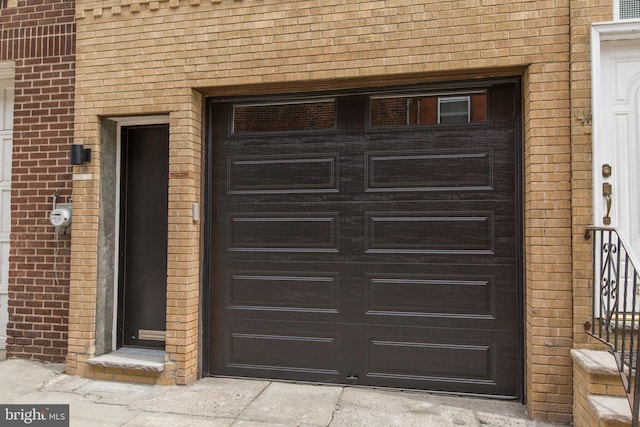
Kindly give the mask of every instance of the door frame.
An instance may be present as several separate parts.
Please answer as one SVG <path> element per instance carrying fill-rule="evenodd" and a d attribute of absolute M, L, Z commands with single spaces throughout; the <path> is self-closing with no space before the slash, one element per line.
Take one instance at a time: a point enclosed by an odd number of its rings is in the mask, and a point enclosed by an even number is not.
<path fill-rule="evenodd" d="M 114 262 L 113 291 L 113 299 L 112 304 L 113 310 L 112 325 L 112 340 L 111 345 L 114 352 L 118 347 L 118 335 L 119 287 L 120 265 L 119 261 L 120 241 L 121 224 L 120 221 L 120 202 L 122 147 L 121 133 L 123 127 L 140 126 L 160 124 L 170 125 L 169 115 L 153 115 L 151 116 L 108 117 L 108 119 L 117 123 L 116 140 L 115 185 L 115 197 L 114 201 L 115 223 L 116 238 L 114 243 L 113 264 Z"/>
<path fill-rule="evenodd" d="M 0 192 L 9 192 L 10 197 L 12 176 L 11 172 L 12 164 L 13 129 L 14 99 L 15 73 L 15 65 L 13 61 L 0 61 L 0 103 L 0 136 L 5 139 L 4 150 L 0 157 L 4 165 L 0 167 L 0 171 L 4 177 L 8 176 L 9 180 L 1 181 Z M 0 215 L 3 219 L 3 224 L 9 224 L 9 230 L 1 230 L 0 247 L 6 246 L 6 250 L 0 250 L 0 294 L 0 360 L 6 357 L 6 351 L 9 295 L 8 290 L 9 254 L 11 219 L 11 204 L 2 207 L 3 211 Z M 5 165 L 9 170 L 2 170 Z"/>

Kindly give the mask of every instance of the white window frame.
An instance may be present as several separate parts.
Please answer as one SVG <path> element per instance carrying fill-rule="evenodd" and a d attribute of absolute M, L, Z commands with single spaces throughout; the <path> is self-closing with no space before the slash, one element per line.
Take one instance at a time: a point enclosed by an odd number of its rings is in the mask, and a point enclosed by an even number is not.
<path fill-rule="evenodd" d="M 454 103 L 463 101 L 467 103 L 466 119 L 466 123 L 471 123 L 471 98 L 468 94 L 467 96 L 438 96 L 438 124 L 442 124 L 442 117 L 454 117 L 463 116 L 465 113 L 442 113 L 441 108 L 443 104 Z"/>

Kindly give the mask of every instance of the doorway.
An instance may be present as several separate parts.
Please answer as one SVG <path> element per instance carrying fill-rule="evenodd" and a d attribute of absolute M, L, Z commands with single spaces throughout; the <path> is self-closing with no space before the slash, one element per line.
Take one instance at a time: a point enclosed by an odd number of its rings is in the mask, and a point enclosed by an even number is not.
<path fill-rule="evenodd" d="M 166 324 L 167 261 L 169 128 L 167 123 L 141 126 L 125 126 L 121 128 L 120 203 L 120 218 L 118 286 L 117 348 L 124 346 L 151 348 L 164 348 Z"/>

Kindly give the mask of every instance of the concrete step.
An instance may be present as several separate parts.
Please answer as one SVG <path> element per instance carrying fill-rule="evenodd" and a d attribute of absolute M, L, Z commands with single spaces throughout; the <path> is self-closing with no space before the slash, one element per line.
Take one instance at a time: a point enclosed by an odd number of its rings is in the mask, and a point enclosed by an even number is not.
<path fill-rule="evenodd" d="M 571 352 L 574 364 L 574 427 L 617 427 L 630 426 L 631 416 L 630 407 L 614 357 L 610 352 L 602 350 L 574 349 Z"/>
<path fill-rule="evenodd" d="M 639 332 L 640 324 L 640 316 L 636 313 L 617 313 L 611 318 L 612 326 L 614 326 L 620 330 L 624 327 L 628 334 L 632 332 L 636 334 Z"/>
<path fill-rule="evenodd" d="M 600 423 L 599 427 L 626 427 L 631 426 L 632 416 L 629 402 L 626 397 L 603 396 L 599 395 L 591 395 L 588 399 L 590 405 Z"/>
<path fill-rule="evenodd" d="M 138 348 L 123 347 L 117 351 L 98 356 L 93 357 L 87 360 L 89 365 L 100 366 L 107 368 L 112 368 L 158 372 L 164 371 L 164 360 L 165 354 L 164 350 L 158 350 Z"/>
<path fill-rule="evenodd" d="M 588 384 L 587 390 L 588 394 L 617 396 L 626 396 L 615 359 L 613 355 L 607 351 L 601 350 L 579 349 L 581 350 L 573 349 L 571 353 L 574 363 L 574 375 L 583 376 Z"/>

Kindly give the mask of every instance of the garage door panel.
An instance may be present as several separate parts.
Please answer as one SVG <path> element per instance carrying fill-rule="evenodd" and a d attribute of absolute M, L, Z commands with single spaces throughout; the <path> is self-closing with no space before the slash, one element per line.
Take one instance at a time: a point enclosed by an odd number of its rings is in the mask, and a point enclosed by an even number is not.
<path fill-rule="evenodd" d="M 394 340 L 372 339 L 369 343 L 370 364 L 367 377 L 380 377 L 428 381 L 453 382 L 483 382 L 495 384 L 495 356 L 491 344 L 454 344 L 442 342 L 434 342 L 430 343 L 410 341 L 397 341 L 397 336 Z"/>
<path fill-rule="evenodd" d="M 495 290 L 495 277 L 491 275 L 485 276 L 476 275 L 448 274 L 439 275 L 429 274 L 371 274 L 367 274 L 365 289 L 366 314 L 370 316 L 385 316 L 383 322 L 389 322 L 389 317 L 400 318 L 400 322 L 405 321 L 410 317 L 473 319 L 495 319 L 496 315 Z"/>
<path fill-rule="evenodd" d="M 411 387 L 439 391 L 460 391 L 462 383 L 466 392 L 510 396 L 515 393 L 515 386 L 511 384 L 515 372 L 512 367 L 514 363 L 507 363 L 504 357 L 505 351 L 512 353 L 510 342 L 515 338 L 511 333 L 491 330 L 447 329 L 428 329 L 412 332 L 397 330 L 367 334 L 366 338 L 369 357 L 362 373 L 364 384 L 375 384 L 396 387 L 405 387 L 410 383 Z"/>
<path fill-rule="evenodd" d="M 366 230 L 365 253 L 399 253 L 482 254 L 492 254 L 495 249 L 493 212 L 488 211 L 480 212 L 469 211 L 463 212 L 448 212 L 393 211 L 389 212 L 366 212 L 365 217 Z"/>
<path fill-rule="evenodd" d="M 217 283 L 224 284 L 224 292 L 218 292 L 215 304 L 219 309 L 216 314 L 217 322 L 220 327 L 232 326 L 237 322 L 249 320 L 259 323 L 271 321 L 325 323 L 327 324 L 349 322 L 348 312 L 358 305 L 361 313 L 363 303 L 361 297 L 363 278 L 362 273 L 340 262 L 276 262 L 269 260 L 227 261 L 228 270 L 219 272 L 216 276 Z"/>
<path fill-rule="evenodd" d="M 338 153 L 322 153 L 306 154 L 295 155 L 287 154 L 256 156 L 229 157 L 227 166 L 228 176 L 228 193 L 233 194 L 296 193 L 337 192 L 339 180 L 338 173 L 340 169 Z"/>
<path fill-rule="evenodd" d="M 362 238 L 354 241 L 353 259 L 372 262 L 386 259 L 408 263 L 443 262 L 454 264 L 477 264 L 513 263 L 516 257 L 515 244 L 516 221 L 511 212 L 516 204 L 512 201 L 504 203 L 491 200 L 485 201 L 441 201 L 434 202 L 417 200 L 411 203 L 395 202 L 392 207 L 397 209 L 382 211 L 380 207 L 390 207 L 388 202 L 363 203 L 352 209 L 353 221 L 359 226 Z"/>
<path fill-rule="evenodd" d="M 482 129 L 483 136 L 476 135 L 477 130 L 471 129 L 455 133 L 444 133 L 430 129 L 423 131 L 432 136 L 428 139 L 416 139 L 406 135 L 402 130 L 379 140 L 368 140 L 364 148 L 367 192 L 382 191 L 389 193 L 413 191 L 437 193 L 426 197 L 436 197 L 440 194 L 455 193 L 464 194 L 469 191 L 471 195 L 481 192 L 497 194 L 493 197 L 514 196 L 513 182 L 515 178 L 514 163 L 514 146 L 504 146 L 505 139 L 515 140 L 515 131 L 508 135 L 486 129 Z"/>
<path fill-rule="evenodd" d="M 366 313 L 369 318 L 366 322 L 396 324 L 413 324 L 417 326 L 446 326 L 511 330 L 511 323 L 517 320 L 517 306 L 512 303 L 516 293 L 517 276 L 510 264 L 495 264 L 487 265 L 466 263 L 458 264 L 448 262 L 438 263 L 379 263 L 364 264 Z"/>
<path fill-rule="evenodd" d="M 285 373 L 306 378 L 303 374 L 336 376 L 338 372 L 339 348 L 340 339 L 338 333 L 314 333 L 310 331 L 298 330 L 278 330 L 273 324 L 269 324 L 268 333 L 260 330 L 240 329 L 229 331 L 227 338 L 226 356 L 220 367 L 225 369 L 229 375 L 246 375 L 249 371 L 253 376 L 257 372 L 261 375 L 268 375 L 274 371 L 278 371 L 280 377 Z"/>
<path fill-rule="evenodd" d="M 261 213 L 250 212 L 235 212 L 228 215 L 227 233 L 227 251 L 268 252 L 296 251 L 305 252 L 338 252 L 339 213 L 335 212 L 272 212 L 266 211 Z"/>
<path fill-rule="evenodd" d="M 365 153 L 367 170 L 367 178 L 365 191 L 383 191 L 388 192 L 411 191 L 453 191 L 486 190 L 491 189 L 493 185 L 492 172 L 493 162 L 491 150 L 477 150 L 464 152 L 451 150 L 424 150 L 420 151 L 404 152 L 400 151 L 372 152 Z M 414 172 L 420 170 L 419 175 Z"/>
<path fill-rule="evenodd" d="M 340 277 L 337 272 L 283 271 L 264 271 L 247 270 L 243 271 L 234 271 L 227 273 L 226 285 L 227 289 L 226 309 L 255 311 L 307 313 L 339 313 L 339 307 L 338 301 L 340 282 Z"/>

